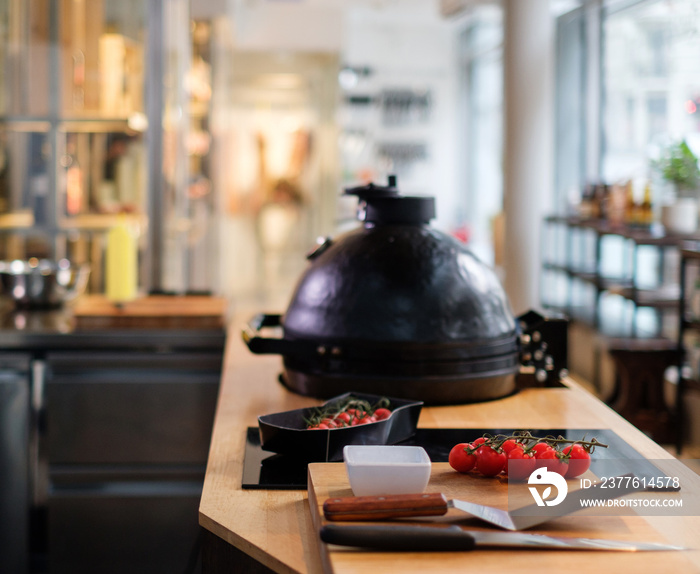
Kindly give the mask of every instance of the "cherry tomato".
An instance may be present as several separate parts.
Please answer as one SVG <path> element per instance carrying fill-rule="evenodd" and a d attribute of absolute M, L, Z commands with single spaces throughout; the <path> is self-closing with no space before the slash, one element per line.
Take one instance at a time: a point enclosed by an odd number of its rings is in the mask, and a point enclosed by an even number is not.
<path fill-rule="evenodd" d="M 502 445 L 501 446 L 502 450 L 507 454 L 512 450 L 518 446 L 518 444 L 515 440 L 511 439 L 507 439 L 509 440 L 504 441 Z"/>
<path fill-rule="evenodd" d="M 346 424 L 349 424 L 351 420 L 351 416 L 349 413 L 345 412 L 341 412 L 336 415 L 335 418 L 336 421 L 341 421 Z"/>
<path fill-rule="evenodd" d="M 568 469 L 568 465 L 566 461 L 562 459 L 560 454 L 553 448 L 549 446 L 549 450 L 545 450 L 538 456 L 536 456 L 537 461 L 541 461 L 546 466 L 549 471 L 552 471 L 564 476 Z"/>
<path fill-rule="evenodd" d="M 383 408 L 379 408 L 374 411 L 374 415 L 378 421 L 387 419 L 391 416 L 391 412 L 389 409 Z"/>
<path fill-rule="evenodd" d="M 357 420 L 356 425 L 357 425 L 370 424 L 368 423 L 375 422 L 368 416 L 363 416 L 362 418 L 358 419 Z"/>
<path fill-rule="evenodd" d="M 532 452 L 525 452 L 522 445 L 516 445 L 507 453 L 507 466 L 506 471 L 510 479 L 515 480 L 526 480 L 537 467 L 537 461 Z"/>
<path fill-rule="evenodd" d="M 537 444 L 533 446 L 531 450 L 534 454 L 534 455 L 538 459 L 540 454 L 547 451 L 552 448 L 548 443 L 544 442 L 538 442 Z"/>
<path fill-rule="evenodd" d="M 563 454 L 568 455 L 568 467 L 565 476 L 568 478 L 574 478 L 579 476 L 584 473 L 589 469 L 591 462 L 590 455 L 581 444 L 574 444 L 564 448 L 562 451 Z"/>
<path fill-rule="evenodd" d="M 326 418 L 322 420 L 320 424 L 324 424 L 328 428 L 337 428 L 337 424 L 334 420 L 329 418 Z"/>
<path fill-rule="evenodd" d="M 479 437 L 471 443 L 473 447 L 477 448 L 476 447 L 486 442 L 487 439 L 484 437 Z"/>
<path fill-rule="evenodd" d="M 495 450 L 490 446 L 480 446 L 476 451 L 477 462 L 476 463 L 476 470 L 485 476 L 490 477 L 496 476 L 504 470 L 507 460 L 506 454 L 504 452 Z"/>
<path fill-rule="evenodd" d="M 455 470 L 461 473 L 467 473 L 473 469 L 477 460 L 476 454 L 468 454 L 465 449 L 471 449 L 471 445 L 468 443 L 459 443 L 452 448 L 449 454 L 448 460 L 451 467 Z"/>

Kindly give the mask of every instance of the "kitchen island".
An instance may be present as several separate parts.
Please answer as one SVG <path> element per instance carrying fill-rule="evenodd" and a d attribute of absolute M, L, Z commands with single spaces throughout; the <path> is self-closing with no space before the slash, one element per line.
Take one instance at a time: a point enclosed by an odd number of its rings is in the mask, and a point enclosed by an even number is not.
<path fill-rule="evenodd" d="M 483 572 L 525 571 L 548 572 L 572 571 L 623 572 L 700 571 L 700 516 L 620 517 L 607 537 L 671 543 L 691 548 L 680 552 L 638 553 L 583 552 L 481 551 L 470 553 L 371 553 L 330 549 L 320 542 L 311 515 L 311 508 L 306 490 L 251 490 L 241 488 L 247 427 L 256 427 L 258 415 L 321 404 L 318 400 L 290 393 L 278 381 L 281 364 L 280 357 L 252 355 L 242 343 L 238 324 L 233 324 L 228 338 L 226 356 L 199 515 L 203 533 L 203 571 L 304 573 L 333 572 L 454 572 L 466 568 Z M 503 399 L 475 404 L 423 408 L 419 422 L 419 428 L 503 428 L 610 429 L 649 460 L 673 459 L 668 453 L 571 379 L 565 379 L 563 388 L 528 388 Z M 576 520 L 580 514 L 554 521 L 537 532 L 555 532 L 560 536 L 586 534 L 585 521 Z M 700 497 L 700 477 L 683 466 L 680 477 L 683 497 Z"/>

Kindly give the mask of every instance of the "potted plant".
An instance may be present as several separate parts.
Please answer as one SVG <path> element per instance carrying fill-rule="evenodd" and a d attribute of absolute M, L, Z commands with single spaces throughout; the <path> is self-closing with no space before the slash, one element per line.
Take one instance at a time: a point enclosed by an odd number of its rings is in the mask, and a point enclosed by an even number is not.
<path fill-rule="evenodd" d="M 674 144 L 666 148 L 659 159 L 652 164 L 658 169 L 662 178 L 674 188 L 675 194 L 675 202 L 671 205 L 662 207 L 662 221 L 667 230 L 677 233 L 686 234 L 694 233 L 697 227 L 698 213 L 698 190 L 700 186 L 700 169 L 698 165 L 698 159 L 684 140 Z"/>
<path fill-rule="evenodd" d="M 655 167 L 660 171 L 662 178 L 674 186 L 678 197 L 695 197 L 697 191 L 700 186 L 700 170 L 698 166 L 698 159 L 683 139 L 679 142 L 671 145 L 666 148 L 659 159 L 654 162 Z"/>

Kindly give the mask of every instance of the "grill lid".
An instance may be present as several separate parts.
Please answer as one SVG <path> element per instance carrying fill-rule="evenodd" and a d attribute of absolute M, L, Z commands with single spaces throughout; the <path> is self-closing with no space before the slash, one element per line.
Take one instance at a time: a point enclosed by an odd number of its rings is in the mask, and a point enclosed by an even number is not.
<path fill-rule="evenodd" d="M 393 396 L 407 396 L 435 403 L 482 400 L 503 396 L 514 390 L 514 375 L 520 370 L 519 328 L 502 287 L 494 272 L 456 239 L 427 225 L 435 215 L 434 198 L 400 196 L 393 177 L 385 187 L 372 184 L 345 191 L 358 196 L 358 218 L 364 225 L 333 240 L 327 239 L 308 255 L 310 264 L 299 280 L 284 315 L 259 315 L 244 332 L 244 339 L 252 352 L 282 354 L 286 371 L 282 379 L 291 390 L 319 397 L 350 390 L 380 390 Z M 259 333 L 264 327 L 278 327 L 277 339 L 260 337 Z"/>
<path fill-rule="evenodd" d="M 364 217 L 365 225 L 325 244 L 309 256 L 311 264 L 300 279 L 282 321 L 286 338 L 340 343 L 354 341 L 358 343 L 408 343 L 434 347 L 438 356 L 447 347 L 462 358 L 474 358 L 517 352 L 517 327 L 502 286 L 492 270 L 455 239 L 426 225 L 425 219 L 434 216 L 434 197 L 399 197 L 394 180 L 390 180 L 388 187 L 370 185 L 345 191 L 360 197 L 358 217 Z"/>

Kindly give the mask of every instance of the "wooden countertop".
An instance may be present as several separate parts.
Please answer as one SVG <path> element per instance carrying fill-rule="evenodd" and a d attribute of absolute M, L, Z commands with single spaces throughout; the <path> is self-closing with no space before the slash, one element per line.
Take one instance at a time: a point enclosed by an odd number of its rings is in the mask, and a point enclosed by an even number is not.
<path fill-rule="evenodd" d="M 317 400 L 296 395 L 283 388 L 276 380 L 282 365 L 278 356 L 257 356 L 249 352 L 241 340 L 239 324 L 234 324 L 230 330 L 218 405 L 200 508 L 200 525 L 277 573 L 323 573 L 319 540 L 313 525 L 306 491 L 242 490 L 241 481 L 246 427 L 257 425 L 257 415 L 320 404 Z M 424 408 L 418 426 L 427 428 L 610 428 L 648 459 L 672 458 L 667 452 L 581 387 L 574 380 L 566 379 L 567 388 L 527 389 L 504 399 L 476 404 Z M 652 532 L 677 544 L 693 548 L 700 548 L 700 517 L 681 516 L 643 518 Z M 542 571 L 543 564 L 532 551 L 509 551 L 507 556 L 500 552 L 501 571 Z M 620 557 L 610 561 L 608 569 L 597 551 L 588 569 L 586 553 L 572 553 L 568 569 L 575 571 L 619 571 Z M 391 559 L 370 563 L 358 552 L 341 573 L 368 571 L 392 572 Z M 431 554 L 419 559 L 401 561 L 403 566 L 414 565 L 408 572 L 423 572 L 429 562 L 431 572 L 450 571 L 440 567 L 439 555 Z M 681 571 L 700 571 L 700 550 L 674 553 L 671 561 L 682 564 Z M 476 572 L 482 565 L 488 571 L 493 569 L 493 552 L 476 552 L 463 562 Z M 681 478 L 684 495 L 700 496 L 700 477 L 688 469 Z M 635 560 L 634 570 L 638 572 L 658 572 L 658 557 L 646 568 L 643 561 Z M 547 571 L 562 571 L 550 567 Z"/>
<path fill-rule="evenodd" d="M 73 309 L 73 314 L 77 329 L 83 330 L 128 328 L 139 329 L 158 328 L 175 329 L 179 328 L 192 329 L 219 329 L 225 327 L 228 303 L 224 297 L 183 295 L 152 295 L 139 297 L 131 301 L 118 305 L 111 302 L 103 295 L 83 295 L 77 300 Z"/>

